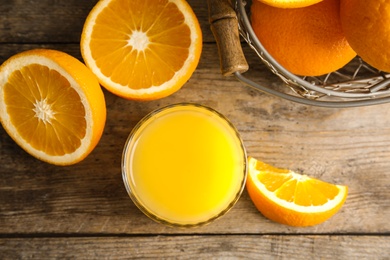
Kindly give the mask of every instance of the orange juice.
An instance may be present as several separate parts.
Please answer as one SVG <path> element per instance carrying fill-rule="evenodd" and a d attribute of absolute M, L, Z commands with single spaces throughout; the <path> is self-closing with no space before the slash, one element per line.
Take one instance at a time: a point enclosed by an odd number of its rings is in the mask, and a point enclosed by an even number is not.
<path fill-rule="evenodd" d="M 172 225 L 189 226 L 203 224 L 219 217 L 228 211 L 238 199 L 243 189 L 246 177 L 246 154 L 241 140 L 236 130 L 227 119 L 214 110 L 203 106 L 192 104 L 175 104 L 162 109 L 148 115 L 133 129 L 126 144 L 122 162 L 124 182 L 130 196 L 138 207 L 147 215 L 157 221 Z"/>

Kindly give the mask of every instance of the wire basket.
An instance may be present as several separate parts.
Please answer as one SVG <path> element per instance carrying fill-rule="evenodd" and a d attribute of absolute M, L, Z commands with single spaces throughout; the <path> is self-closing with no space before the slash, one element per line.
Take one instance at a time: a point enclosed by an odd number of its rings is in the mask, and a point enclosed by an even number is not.
<path fill-rule="evenodd" d="M 328 107 L 351 107 L 372 105 L 390 102 L 390 74 L 379 71 L 365 63 L 360 57 L 357 57 L 341 69 L 319 77 L 303 77 L 293 74 L 280 65 L 266 50 L 256 36 L 251 26 L 250 19 L 250 8 L 251 1 L 239 0 L 231 2 L 228 0 L 209 0 L 209 9 L 211 28 L 217 41 L 220 55 L 222 75 L 233 75 L 240 81 L 247 85 L 263 92 L 267 93 L 292 101 L 308 105 Z M 243 75 L 249 68 L 242 50 L 240 40 L 240 36 L 250 47 L 257 55 L 263 63 L 289 87 L 284 90 L 281 88 L 275 89 L 270 86 L 264 86 L 257 83 Z"/>

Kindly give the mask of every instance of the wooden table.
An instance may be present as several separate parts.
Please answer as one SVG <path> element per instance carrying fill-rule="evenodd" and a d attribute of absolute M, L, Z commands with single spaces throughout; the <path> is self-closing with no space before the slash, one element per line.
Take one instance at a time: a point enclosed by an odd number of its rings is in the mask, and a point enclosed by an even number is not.
<path fill-rule="evenodd" d="M 297 104 L 259 92 L 240 83 L 235 78 L 221 76 L 215 40 L 209 27 L 207 1 L 189 0 L 200 21 L 204 36 L 204 46 L 199 66 L 191 78 L 180 91 L 166 98 L 150 102 L 139 102 L 124 100 L 105 91 L 108 112 L 107 123 L 100 143 L 88 158 L 76 165 L 65 167 L 53 166 L 34 159 L 15 144 L 0 126 L 0 259 L 37 258 L 87 258 L 91 259 L 114 258 L 258 258 L 390 259 L 390 104 L 346 109 L 321 108 Z M 154 109 L 177 102 L 195 102 L 210 106 L 227 116 L 240 131 L 249 155 L 279 167 L 287 167 L 330 182 L 349 185 L 349 196 L 341 211 L 323 224 L 306 228 L 296 228 L 270 222 L 256 210 L 245 191 L 236 206 L 224 217 L 206 226 L 192 229 L 175 229 L 154 222 L 141 213 L 126 194 L 121 175 L 121 154 L 124 143 L 131 130 L 141 118 Z M 50 48 L 64 51 L 80 59 L 79 40 L 85 18 L 97 0 L 34 0 L 26 1 L 8 0 L 0 4 L 0 62 L 23 50 L 38 48 Z M 277 87 L 285 87 L 255 56 L 248 47 L 244 46 L 250 65 L 250 75 L 256 82 Z"/>

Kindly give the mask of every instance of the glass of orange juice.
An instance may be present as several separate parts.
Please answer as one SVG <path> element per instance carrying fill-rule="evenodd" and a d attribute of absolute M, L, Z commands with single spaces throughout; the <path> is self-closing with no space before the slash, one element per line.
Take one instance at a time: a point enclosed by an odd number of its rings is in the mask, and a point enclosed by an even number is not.
<path fill-rule="evenodd" d="M 173 226 L 186 227 L 197 226 L 209 223 L 225 214 L 238 200 L 244 188 L 247 174 L 247 158 L 245 148 L 237 130 L 222 114 L 208 107 L 202 105 L 189 103 L 180 103 L 161 108 L 147 115 L 136 125 L 130 134 L 124 148 L 122 160 L 122 174 L 125 186 L 129 195 L 138 208 L 145 214 L 155 221 Z"/>

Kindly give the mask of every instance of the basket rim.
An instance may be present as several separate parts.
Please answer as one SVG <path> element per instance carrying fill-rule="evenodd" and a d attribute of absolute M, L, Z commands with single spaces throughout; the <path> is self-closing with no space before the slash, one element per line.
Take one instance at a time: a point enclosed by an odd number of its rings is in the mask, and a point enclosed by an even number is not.
<path fill-rule="evenodd" d="M 386 96 L 390 95 L 390 88 L 387 87 L 390 85 L 390 74 L 388 74 L 378 71 L 376 78 L 377 83 L 368 87 L 366 92 L 362 93 L 354 92 L 346 92 L 325 88 L 324 85 L 317 85 L 314 83 L 307 81 L 308 78 L 317 78 L 315 77 L 303 77 L 295 75 L 286 69 L 281 65 L 268 53 L 255 34 L 249 19 L 246 8 L 248 1 L 242 0 L 236 0 L 234 6 L 238 21 L 239 33 L 246 42 L 257 54 L 270 70 L 285 82 L 297 95 L 301 95 L 303 99 L 319 99 L 323 96 L 350 99 L 356 99 L 352 101 L 317 101 L 320 102 L 340 103 L 353 102 L 359 105 L 382 103 L 390 102 L 390 97 L 386 99 Z M 296 92 L 296 89 L 291 85 L 305 89 L 309 93 L 312 91 L 319 94 L 321 96 L 306 96 Z M 274 94 L 278 95 L 273 89 Z M 242 80 L 242 74 L 239 78 Z M 267 89 L 263 89 L 263 91 L 267 91 Z M 285 93 L 281 94 L 285 97 Z M 373 78 L 368 78 L 373 81 Z"/>

